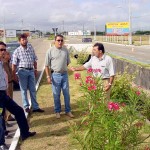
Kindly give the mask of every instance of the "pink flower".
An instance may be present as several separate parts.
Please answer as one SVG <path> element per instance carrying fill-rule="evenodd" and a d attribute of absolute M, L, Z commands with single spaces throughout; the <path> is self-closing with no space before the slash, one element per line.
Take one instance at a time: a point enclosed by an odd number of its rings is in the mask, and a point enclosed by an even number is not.
<path fill-rule="evenodd" d="M 90 67 L 87 71 L 87 73 L 89 73 L 93 72 L 93 69 L 91 68 Z"/>
<path fill-rule="evenodd" d="M 89 88 L 88 86 L 88 90 L 91 91 L 92 90 L 91 85 Z"/>
<path fill-rule="evenodd" d="M 80 79 L 81 78 L 81 74 L 79 73 L 76 73 L 74 74 L 75 80 L 77 79 Z"/>
<path fill-rule="evenodd" d="M 138 96 L 142 93 L 140 91 L 136 91 L 136 93 Z"/>
<path fill-rule="evenodd" d="M 91 90 L 96 90 L 98 88 L 94 85 L 90 87 L 93 89 Z"/>
<path fill-rule="evenodd" d="M 120 109 L 119 104 L 114 102 L 109 102 L 108 104 L 108 108 L 111 112 L 111 110 L 115 110 L 115 111 Z"/>
<path fill-rule="evenodd" d="M 86 79 L 86 81 L 85 81 L 87 84 L 91 82 L 91 80 L 92 80 L 94 79 L 90 76 L 87 76 Z"/>

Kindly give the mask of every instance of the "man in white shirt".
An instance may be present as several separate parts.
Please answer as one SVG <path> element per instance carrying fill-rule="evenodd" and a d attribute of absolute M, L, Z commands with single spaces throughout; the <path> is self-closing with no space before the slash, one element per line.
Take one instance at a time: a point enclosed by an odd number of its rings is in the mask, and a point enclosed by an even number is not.
<path fill-rule="evenodd" d="M 110 89 L 114 79 L 115 73 L 115 71 L 113 61 L 111 57 L 107 55 L 105 55 L 105 50 L 103 44 L 99 43 L 95 43 L 97 44 L 94 44 L 93 48 L 93 52 L 94 56 L 87 62 L 83 65 L 79 67 L 71 67 L 70 70 L 75 71 L 80 71 L 85 70 L 91 68 L 92 68 L 92 70 L 100 69 L 99 70 L 101 71 L 97 72 L 93 72 L 93 75 L 96 77 L 100 77 L 104 80 L 105 84 L 104 87 L 105 85 L 104 89 L 107 93 L 107 99 L 110 99 Z"/>

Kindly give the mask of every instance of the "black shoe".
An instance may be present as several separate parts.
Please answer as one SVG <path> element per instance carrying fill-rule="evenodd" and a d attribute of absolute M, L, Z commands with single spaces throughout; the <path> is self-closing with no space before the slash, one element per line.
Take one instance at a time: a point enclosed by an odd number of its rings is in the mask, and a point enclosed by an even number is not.
<path fill-rule="evenodd" d="M 2 145 L 0 145 L 0 150 L 9 150 L 9 148 L 4 144 Z"/>
<path fill-rule="evenodd" d="M 5 131 L 5 136 L 9 136 L 8 135 L 10 131 L 6 130 Z"/>
<path fill-rule="evenodd" d="M 16 121 L 16 119 L 11 116 L 12 117 L 8 118 L 7 122 L 8 121 Z"/>
<path fill-rule="evenodd" d="M 24 137 L 22 137 L 22 140 L 26 140 L 26 139 L 35 135 L 37 133 L 35 132 L 28 132 L 28 135 Z"/>
<path fill-rule="evenodd" d="M 25 112 L 30 113 L 30 110 L 28 106 L 26 109 L 25 107 Z"/>
<path fill-rule="evenodd" d="M 45 112 L 45 111 L 39 108 L 40 109 L 33 110 L 33 112 L 38 112 L 42 113 Z"/>

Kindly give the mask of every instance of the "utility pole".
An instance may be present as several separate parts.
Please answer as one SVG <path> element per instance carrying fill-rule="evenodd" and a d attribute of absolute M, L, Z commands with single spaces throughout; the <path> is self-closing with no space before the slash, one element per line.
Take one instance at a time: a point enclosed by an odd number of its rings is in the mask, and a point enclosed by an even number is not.
<path fill-rule="evenodd" d="M 97 18 L 93 18 L 93 22 L 94 32 L 94 42 L 96 39 L 96 32 L 95 19 Z"/>
<path fill-rule="evenodd" d="M 64 19 L 62 23 L 63 23 L 63 31 L 62 29 L 63 36 L 64 34 Z"/>
<path fill-rule="evenodd" d="M 21 34 L 23 34 L 23 19 L 21 19 Z"/>
<path fill-rule="evenodd" d="M 131 5 L 131 0 L 128 0 L 128 6 L 129 8 L 128 9 L 129 13 L 128 11 L 129 15 L 129 45 L 132 45 L 132 18 Z"/>

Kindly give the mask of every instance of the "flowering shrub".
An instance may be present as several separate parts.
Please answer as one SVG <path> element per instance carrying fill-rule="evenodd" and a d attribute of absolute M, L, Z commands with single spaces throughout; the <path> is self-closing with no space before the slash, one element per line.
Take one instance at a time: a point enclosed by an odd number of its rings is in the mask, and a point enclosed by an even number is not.
<path fill-rule="evenodd" d="M 82 149 L 87 150 L 124 150 L 129 149 L 131 150 L 137 148 L 145 139 L 150 136 L 144 137 L 142 136 L 141 132 L 144 127 L 146 122 L 144 117 L 139 115 L 138 109 L 139 107 L 138 103 L 139 101 L 139 97 L 142 93 L 138 90 L 132 89 L 128 83 L 124 83 L 120 79 L 120 83 L 123 85 L 126 84 L 125 91 L 121 91 L 122 87 L 118 87 L 118 90 L 120 90 L 122 97 L 114 93 L 112 101 L 108 101 L 105 97 L 105 92 L 103 88 L 103 81 L 101 77 L 97 78 L 93 77 L 92 74 L 95 70 L 90 69 L 86 72 L 88 73 L 84 80 L 80 77 L 82 76 L 77 73 L 75 75 L 75 79 L 78 79 L 77 82 L 80 82 L 81 88 L 84 94 L 83 99 L 80 99 L 80 104 L 82 112 L 82 120 L 71 127 L 74 137 L 81 145 Z M 124 80 L 126 78 L 121 76 Z M 115 88 L 114 91 L 118 92 Z M 99 69 L 95 71 L 100 71 Z M 117 100 L 118 97 L 118 102 Z"/>

